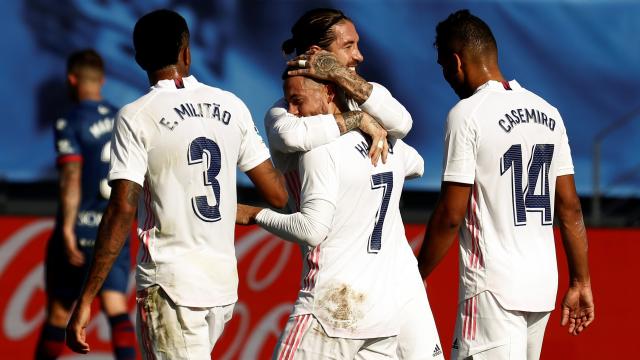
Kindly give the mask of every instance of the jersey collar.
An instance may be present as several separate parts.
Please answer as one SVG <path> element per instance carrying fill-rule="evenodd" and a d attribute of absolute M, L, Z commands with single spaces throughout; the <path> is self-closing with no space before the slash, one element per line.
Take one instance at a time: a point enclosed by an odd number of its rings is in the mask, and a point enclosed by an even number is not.
<path fill-rule="evenodd" d="M 189 88 L 193 87 L 198 84 L 197 79 L 192 75 L 178 79 L 174 79 L 160 80 L 151 88 L 156 89 L 174 89 Z"/>
<path fill-rule="evenodd" d="M 520 85 L 516 80 L 512 80 L 508 82 L 501 82 L 493 80 L 490 80 L 485 83 L 477 88 L 474 93 L 474 94 L 482 90 L 487 89 L 495 90 L 500 91 L 511 91 L 523 89 Z"/>

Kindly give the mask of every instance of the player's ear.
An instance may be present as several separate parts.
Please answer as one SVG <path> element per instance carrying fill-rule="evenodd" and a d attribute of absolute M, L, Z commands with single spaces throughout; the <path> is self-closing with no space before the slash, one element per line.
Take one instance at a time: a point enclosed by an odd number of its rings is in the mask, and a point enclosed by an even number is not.
<path fill-rule="evenodd" d="M 336 93 L 335 88 L 333 84 L 325 84 L 324 87 L 325 87 L 325 91 L 327 95 L 327 101 L 330 102 L 328 103 L 333 102 Z"/>
<path fill-rule="evenodd" d="M 323 49 L 316 45 L 311 45 L 308 51 L 316 52 L 321 50 Z"/>
<path fill-rule="evenodd" d="M 67 79 L 69 84 L 74 87 L 77 86 L 78 82 L 78 79 L 76 75 L 74 74 L 67 74 Z"/>
<path fill-rule="evenodd" d="M 462 72 L 462 59 L 461 55 L 457 53 L 453 53 L 454 60 L 456 64 L 456 72 L 458 73 Z"/>
<path fill-rule="evenodd" d="M 184 60 L 186 65 L 189 67 L 191 63 L 191 58 L 190 47 L 188 46 L 186 46 L 185 51 L 185 58 Z"/>

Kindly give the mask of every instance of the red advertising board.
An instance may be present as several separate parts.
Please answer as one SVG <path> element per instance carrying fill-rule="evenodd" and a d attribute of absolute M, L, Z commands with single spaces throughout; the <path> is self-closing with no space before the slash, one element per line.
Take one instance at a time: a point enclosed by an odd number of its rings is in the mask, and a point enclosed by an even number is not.
<path fill-rule="evenodd" d="M 233 319 L 227 326 L 213 353 L 215 359 L 268 359 L 294 302 L 298 288 L 301 268 L 300 251 L 296 245 L 281 240 L 256 227 L 237 227 L 236 247 L 240 277 L 239 301 L 236 305 Z M 640 229 L 589 229 L 590 259 L 596 307 L 596 323 L 579 337 L 571 337 L 559 324 L 559 311 L 554 311 L 548 324 L 542 354 L 542 359 L 593 359 L 629 357 L 623 339 L 633 334 L 632 321 L 625 320 L 633 316 L 633 302 L 640 294 L 639 288 L 629 281 L 636 254 L 640 253 Z M 43 261 L 46 243 L 53 227 L 53 219 L 38 217 L 0 217 L 0 359 L 31 359 L 44 316 L 44 284 Z M 457 249 L 455 245 L 440 266 L 429 279 L 428 288 L 429 298 L 444 348 L 449 349 L 453 330 L 457 297 Z M 88 331 L 88 339 L 92 347 L 92 353 L 79 359 L 108 359 L 110 355 L 109 329 L 105 317 L 99 313 L 97 304 Z M 567 272 L 562 247 L 558 244 L 559 288 L 559 302 L 567 283 Z M 424 225 L 406 225 L 407 236 L 414 248 L 418 247 L 424 233 Z M 132 315 L 134 311 L 134 292 L 130 292 Z M 65 352 L 65 358 L 75 358 L 72 352 Z"/>

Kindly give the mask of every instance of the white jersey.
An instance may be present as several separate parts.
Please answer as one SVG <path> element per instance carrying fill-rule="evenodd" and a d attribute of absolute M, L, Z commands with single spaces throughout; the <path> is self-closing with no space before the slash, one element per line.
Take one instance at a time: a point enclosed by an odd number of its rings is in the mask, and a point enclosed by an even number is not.
<path fill-rule="evenodd" d="M 405 177 L 421 176 L 424 169 L 423 160 L 415 150 L 398 139 L 390 152 L 387 162 L 374 167 L 369 159 L 367 142 L 361 133 L 354 131 L 344 135 L 330 143 L 299 155 L 302 180 L 302 196 L 301 213 L 285 215 L 268 210 L 259 213 L 256 220 L 264 228 L 286 239 L 308 243 L 303 249 L 303 272 L 299 296 L 292 315 L 314 314 L 329 336 L 359 339 L 398 335 L 402 321 L 401 310 L 412 296 L 405 265 L 411 257 L 415 269 L 415 260 L 407 241 L 399 209 L 399 202 Z M 314 240 L 306 240 L 307 226 L 324 228 L 324 232 L 311 236 Z"/>
<path fill-rule="evenodd" d="M 112 143 L 110 180 L 127 179 L 143 186 L 138 209 L 138 232 L 141 243 L 137 258 L 137 285 L 139 290 L 158 283 L 177 305 L 195 307 L 210 307 L 230 304 L 236 301 L 238 280 L 234 243 L 234 234 L 237 204 L 236 191 L 236 165 L 243 171 L 248 171 L 269 158 L 269 152 L 256 130 L 250 114 L 244 103 L 231 93 L 199 83 L 194 77 L 190 76 L 180 81 L 162 80 L 152 87 L 149 93 L 121 109 L 117 117 Z"/>
<path fill-rule="evenodd" d="M 338 138 L 340 134 L 334 115 L 318 115 L 306 117 L 297 117 L 287 112 L 287 102 L 281 97 L 266 114 L 264 120 L 270 150 L 273 158 L 274 166 L 284 174 L 289 192 L 289 209 L 294 212 L 299 210 L 300 177 L 297 171 L 298 167 L 298 159 L 297 152 L 308 151 Z M 391 138 L 402 139 L 407 135 L 413 124 L 411 115 L 401 103 L 397 101 L 385 87 L 376 83 L 371 83 L 373 87 L 369 98 L 359 106 L 352 98 L 347 101 L 350 110 L 361 110 L 366 112 L 377 120 L 387 131 Z"/>
<path fill-rule="evenodd" d="M 558 111 L 540 97 L 521 87 L 516 81 L 506 82 L 489 81 L 478 89 L 474 95 L 459 102 L 448 114 L 445 142 L 443 181 L 473 184 L 468 210 L 460 235 L 460 302 L 486 290 L 492 292 L 505 309 L 538 312 L 553 310 L 557 287 L 557 269 L 552 225 L 556 177 L 573 173 L 573 166 L 565 127 Z"/>

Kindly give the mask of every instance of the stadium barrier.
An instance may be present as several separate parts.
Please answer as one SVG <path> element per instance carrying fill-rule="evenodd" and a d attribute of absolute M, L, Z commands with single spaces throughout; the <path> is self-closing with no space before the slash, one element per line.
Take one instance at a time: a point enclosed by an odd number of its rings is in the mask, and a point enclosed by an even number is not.
<path fill-rule="evenodd" d="M 299 286 L 301 263 L 300 252 L 296 245 L 281 240 L 255 226 L 237 228 L 236 243 L 240 281 L 239 298 L 233 317 L 214 350 L 214 359 L 268 359 L 289 314 Z M 571 337 L 559 324 L 559 310 L 554 311 L 547 327 L 541 359 L 586 359 L 623 358 L 628 356 L 625 338 L 632 333 L 633 302 L 640 294 L 640 290 L 630 281 L 632 265 L 640 251 L 640 229 L 589 229 L 591 270 L 596 304 L 596 323 L 581 336 Z M 44 269 L 43 262 L 46 244 L 54 223 L 51 217 L 6 217 L 0 219 L 0 358 L 31 359 L 44 317 Z M 457 247 L 453 246 L 440 266 L 429 279 L 428 288 L 429 297 L 447 359 L 454 325 L 457 296 Z M 93 310 L 93 318 L 86 332 L 93 351 L 87 356 L 75 356 L 69 351 L 65 352 L 65 359 L 108 359 L 110 355 L 109 328 L 105 317 L 99 311 L 97 302 Z M 560 242 L 556 240 L 559 263 L 559 292 L 557 307 L 568 282 L 566 264 Z M 414 250 L 421 243 L 425 225 L 406 225 L 407 236 Z M 132 274 L 129 300 L 132 318 L 135 314 Z M 135 240 L 131 249 L 138 249 Z"/>

